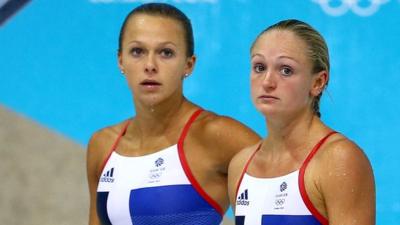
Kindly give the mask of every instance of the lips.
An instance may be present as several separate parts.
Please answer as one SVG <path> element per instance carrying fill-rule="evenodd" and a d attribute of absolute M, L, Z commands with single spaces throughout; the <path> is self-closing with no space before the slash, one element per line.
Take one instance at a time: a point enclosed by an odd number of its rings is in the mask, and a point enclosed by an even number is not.
<path fill-rule="evenodd" d="M 262 95 L 258 97 L 260 99 L 271 100 L 269 99 L 274 100 L 279 100 L 279 98 L 271 95 Z"/>
<path fill-rule="evenodd" d="M 262 95 L 258 97 L 258 100 L 261 102 L 259 103 L 268 104 L 272 104 L 280 100 L 279 98 L 271 95 Z"/>
<path fill-rule="evenodd" d="M 139 84 L 141 85 L 148 86 L 160 86 L 161 84 L 161 83 L 154 80 L 147 79 L 143 81 Z"/>
<path fill-rule="evenodd" d="M 155 80 L 150 79 L 146 79 L 141 82 L 140 83 L 141 90 L 145 92 L 152 92 L 150 93 L 157 92 L 159 90 L 162 84 L 159 82 Z"/>

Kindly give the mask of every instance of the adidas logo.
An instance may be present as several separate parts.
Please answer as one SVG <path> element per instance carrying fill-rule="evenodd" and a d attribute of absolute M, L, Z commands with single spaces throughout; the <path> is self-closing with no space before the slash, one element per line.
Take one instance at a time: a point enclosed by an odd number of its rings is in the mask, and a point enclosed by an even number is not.
<path fill-rule="evenodd" d="M 245 189 L 240 195 L 237 200 L 236 205 L 239 205 L 248 206 L 250 201 L 247 199 L 249 199 L 248 194 L 248 189 Z"/>
<path fill-rule="evenodd" d="M 114 176 L 114 168 L 111 168 L 111 169 L 104 173 L 100 179 L 100 182 L 104 182 L 113 183 L 114 181 L 113 174 Z"/>

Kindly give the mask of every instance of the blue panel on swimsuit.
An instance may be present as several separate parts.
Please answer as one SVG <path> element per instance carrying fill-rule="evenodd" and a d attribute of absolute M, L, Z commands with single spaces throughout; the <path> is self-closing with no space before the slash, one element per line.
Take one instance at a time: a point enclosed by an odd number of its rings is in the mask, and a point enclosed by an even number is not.
<path fill-rule="evenodd" d="M 102 225 L 112 225 L 108 216 L 107 207 L 107 201 L 109 192 L 97 192 L 97 213 L 99 218 Z"/>
<path fill-rule="evenodd" d="M 310 215 L 263 215 L 262 218 L 262 225 L 321 225 L 321 224 L 314 216 Z"/>
<path fill-rule="evenodd" d="M 245 220 L 245 216 L 235 216 L 235 225 L 244 225 Z"/>
<path fill-rule="evenodd" d="M 132 219 L 132 223 L 136 225 L 149 225 L 147 224 L 158 225 L 170 224 L 179 225 L 219 225 L 222 219 L 219 213 L 207 202 L 203 199 L 191 185 L 172 185 L 168 186 L 164 186 L 147 188 L 136 189 L 131 191 L 129 205 L 130 203 L 130 214 Z"/>

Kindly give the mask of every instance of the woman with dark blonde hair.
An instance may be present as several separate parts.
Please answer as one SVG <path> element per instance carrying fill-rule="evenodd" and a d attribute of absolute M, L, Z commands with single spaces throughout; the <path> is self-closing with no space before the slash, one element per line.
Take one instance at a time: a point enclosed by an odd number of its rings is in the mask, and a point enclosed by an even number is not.
<path fill-rule="evenodd" d="M 252 99 L 255 106 L 265 117 L 268 132 L 268 136 L 256 145 L 246 148 L 235 156 L 230 164 L 228 184 L 231 203 L 234 208 L 236 225 L 317 225 L 321 224 L 340 225 L 360 224 L 365 225 L 375 224 L 375 192 L 373 172 L 367 157 L 357 145 L 344 136 L 332 130 L 320 120 L 319 101 L 329 79 L 329 58 L 327 46 L 322 36 L 308 24 L 297 20 L 284 20 L 264 30 L 257 38 L 251 48 L 251 89 Z"/>

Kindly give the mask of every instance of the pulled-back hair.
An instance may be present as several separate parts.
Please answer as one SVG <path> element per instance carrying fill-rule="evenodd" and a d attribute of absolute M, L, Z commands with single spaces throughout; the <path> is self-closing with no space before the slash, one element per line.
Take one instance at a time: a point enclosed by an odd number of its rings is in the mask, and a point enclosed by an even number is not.
<path fill-rule="evenodd" d="M 148 4 L 143 4 L 133 9 L 126 17 L 123 23 L 120 31 L 118 47 L 118 53 L 121 53 L 122 49 L 122 43 L 124 36 L 126 25 L 131 17 L 135 15 L 140 14 L 159 16 L 168 18 L 173 19 L 177 21 L 181 24 L 184 31 L 184 35 L 186 46 L 186 56 L 189 57 L 194 54 L 194 43 L 193 32 L 191 22 L 187 16 L 183 12 L 177 8 L 169 4 L 163 3 L 146 3 Z"/>

